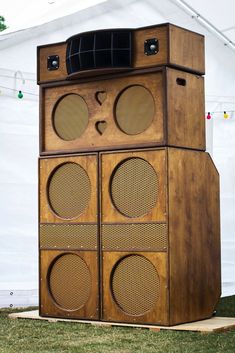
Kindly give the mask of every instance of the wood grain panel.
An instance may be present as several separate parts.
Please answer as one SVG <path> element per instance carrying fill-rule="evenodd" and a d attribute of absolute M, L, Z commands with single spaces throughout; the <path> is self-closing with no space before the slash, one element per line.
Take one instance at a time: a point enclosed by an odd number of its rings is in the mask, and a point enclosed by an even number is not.
<path fill-rule="evenodd" d="M 169 149 L 168 156 L 169 180 L 169 243 L 170 295 L 170 325 L 186 322 L 200 320 L 211 316 L 220 296 L 220 219 L 219 196 L 219 177 L 216 169 L 207 153 L 196 151 L 189 151 L 181 149 Z"/>
<path fill-rule="evenodd" d="M 141 68 L 155 66 L 159 66 L 167 64 L 168 60 L 168 25 L 159 26 L 148 28 L 139 29 L 133 32 L 133 68 Z M 145 55 L 144 46 L 145 40 L 155 38 L 157 38 L 159 45 L 159 52 L 155 55 L 148 55 L 150 56 Z"/>
<path fill-rule="evenodd" d="M 204 81 L 203 77 L 173 69 L 160 68 L 153 72 L 146 72 L 134 75 L 130 74 L 125 77 L 116 78 L 112 77 L 108 80 L 102 80 L 91 82 L 82 82 L 78 81 L 74 84 L 55 87 L 46 87 L 41 91 L 42 98 L 40 102 L 41 112 L 40 116 L 41 124 L 41 154 L 52 154 L 87 151 L 119 149 L 138 147 L 164 146 L 168 145 L 173 146 L 205 150 L 205 112 Z M 154 110 L 152 122 L 144 131 L 136 134 L 127 134 L 120 129 L 116 120 L 116 108 L 119 97 L 127 88 L 134 86 L 140 86 L 145 87 L 144 91 L 152 95 Z M 70 141 L 64 140 L 57 134 L 54 128 L 54 111 L 57 103 L 60 99 L 69 94 L 77 94 L 85 100 L 88 110 L 88 125 L 81 136 Z M 128 107 L 127 112 L 135 111 L 134 98 Z M 103 101 L 99 102 L 99 95 L 105 97 Z M 65 116 L 64 125 L 69 124 Z M 122 107 L 122 112 L 125 112 L 125 107 Z M 99 126 L 105 127 L 100 130 Z M 74 114 L 77 108 L 74 107 Z M 128 118 L 124 116 L 124 121 Z M 70 125 L 66 127 L 71 129 Z"/>
<path fill-rule="evenodd" d="M 189 68 L 191 72 L 196 72 L 200 74 L 205 74 L 205 63 L 204 40 L 204 36 L 194 32 L 189 31 L 186 29 L 182 28 L 169 24 L 169 64 L 172 65 L 180 66 L 185 69 Z"/>
<path fill-rule="evenodd" d="M 138 144 L 153 144 L 158 143 L 163 144 L 164 138 L 164 128 L 163 124 L 164 108 L 163 73 L 162 70 L 158 72 L 121 78 L 114 78 L 111 80 L 102 80 L 95 82 L 82 83 L 76 82 L 76 84 L 44 89 L 44 99 L 41 119 L 43 119 L 42 152 L 65 152 L 95 150 L 110 149 L 130 146 L 134 147 Z M 115 120 L 115 105 L 119 95 L 126 87 L 137 85 L 143 86 L 149 91 L 153 98 L 155 106 L 155 111 L 152 124 L 142 133 L 134 135 L 129 135 L 121 131 L 118 127 Z M 60 138 L 56 133 L 53 126 L 53 112 L 56 102 L 62 97 L 70 93 L 80 95 L 85 101 L 87 105 L 89 114 L 89 120 L 88 125 L 81 137 L 70 141 L 66 141 Z M 106 127 L 102 134 L 97 129 L 98 122 L 105 122 Z M 104 91 L 106 96 L 104 101 L 101 104 L 96 97 Z"/>
<path fill-rule="evenodd" d="M 105 252 L 103 255 L 103 310 L 102 317 L 104 321 L 128 322 L 137 323 L 158 323 L 163 325 L 168 323 L 168 302 L 167 273 L 167 255 L 164 253 L 154 253 L 150 252 L 146 253 L 137 252 L 139 253 L 121 252 Z M 141 255 L 150 261 L 153 265 L 157 271 L 160 281 L 160 295 L 153 308 L 148 312 L 143 315 L 130 315 L 126 313 L 117 305 L 111 292 L 111 287 L 110 283 L 113 270 L 118 261 L 126 256 L 135 254 Z"/>
<path fill-rule="evenodd" d="M 168 145 L 180 147 L 186 147 L 196 149 L 205 150 L 206 146 L 205 135 L 205 105 L 204 82 L 204 78 L 200 76 L 172 69 L 167 69 L 166 77 L 167 83 L 167 129 L 168 133 L 167 140 Z"/>
<path fill-rule="evenodd" d="M 92 319 L 99 319 L 99 310 L 98 275 L 97 256 L 97 252 L 93 251 L 70 251 L 70 252 L 50 250 L 41 250 L 40 253 L 40 316 L 60 317 L 69 318 Z M 58 257 L 66 254 L 74 254 L 79 256 L 83 260 L 84 260 L 89 270 L 91 278 L 91 289 L 89 297 L 86 303 L 82 307 L 77 310 L 66 310 L 60 307 L 54 300 L 50 292 L 48 285 L 48 272 L 53 262 Z M 61 278 L 61 283 L 65 282 L 65 278 Z"/>
<path fill-rule="evenodd" d="M 79 70 L 68 76 L 65 62 L 66 56 L 67 42 L 52 44 L 38 47 L 38 79 L 39 83 L 68 79 L 75 79 L 79 77 L 84 77 L 104 75 L 121 71 L 165 65 L 179 67 L 187 71 L 194 72 L 201 75 L 205 73 L 204 44 L 204 36 L 180 27 L 168 23 L 158 25 L 145 27 L 134 29 L 127 29 L 132 35 L 132 65 L 125 67 L 113 67 L 95 68 L 84 70 Z M 158 52 L 154 55 L 146 55 L 144 45 L 145 41 L 149 39 L 156 39 L 158 42 Z M 47 57 L 51 55 L 60 55 L 60 65 L 59 70 L 47 71 Z M 87 33 L 95 35 L 96 31 Z M 108 29 L 103 31 L 110 31 Z M 80 34 L 84 36 L 85 33 Z"/>
<path fill-rule="evenodd" d="M 109 223 L 118 222 L 129 223 L 155 221 L 166 221 L 166 154 L 164 149 L 160 149 L 156 151 L 135 152 L 108 154 L 103 154 L 101 160 L 102 175 L 101 198 L 101 205 L 102 213 L 101 218 L 103 223 Z M 150 212 L 142 216 L 135 218 L 126 217 L 119 212 L 113 205 L 110 195 L 110 179 L 114 170 L 119 163 L 129 158 L 133 158 L 134 157 L 141 158 L 147 161 L 154 169 L 157 174 L 159 182 L 159 189 L 157 202 Z"/>
<path fill-rule="evenodd" d="M 51 81 L 65 80 L 67 78 L 66 59 L 66 47 L 67 47 L 66 43 L 56 43 L 54 44 L 38 47 L 38 83 Z M 59 68 L 56 70 L 48 70 L 47 67 L 47 60 L 48 56 L 52 56 L 54 55 L 58 55 L 59 57 Z"/>
<path fill-rule="evenodd" d="M 93 222 L 97 222 L 97 203 L 98 205 L 97 196 L 97 157 L 94 155 L 86 155 L 82 156 L 73 156 L 54 158 L 46 158 L 40 160 L 40 223 L 60 223 Z M 52 172 L 59 166 L 69 162 L 76 163 L 80 165 L 87 173 L 90 180 L 91 187 L 91 191 L 90 200 L 87 207 L 81 215 L 76 217 L 72 219 L 64 219 L 58 216 L 52 209 L 48 200 L 48 181 Z"/>

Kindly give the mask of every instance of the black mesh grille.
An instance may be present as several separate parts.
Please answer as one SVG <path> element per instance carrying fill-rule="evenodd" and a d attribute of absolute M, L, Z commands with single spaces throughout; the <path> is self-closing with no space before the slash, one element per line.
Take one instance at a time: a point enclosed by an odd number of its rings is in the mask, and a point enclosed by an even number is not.
<path fill-rule="evenodd" d="M 131 31 L 125 30 L 118 30 L 114 31 L 98 31 L 75 36 L 68 40 L 66 60 L 67 70 L 68 74 L 72 74 L 83 70 L 104 68 L 108 68 L 131 67 Z"/>

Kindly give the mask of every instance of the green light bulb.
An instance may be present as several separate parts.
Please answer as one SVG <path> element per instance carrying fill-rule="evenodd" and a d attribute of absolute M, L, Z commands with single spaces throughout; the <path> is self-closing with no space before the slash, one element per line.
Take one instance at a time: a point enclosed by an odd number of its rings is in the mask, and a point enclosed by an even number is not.
<path fill-rule="evenodd" d="M 23 94 L 21 90 L 18 92 L 18 98 L 21 99 L 23 98 Z"/>

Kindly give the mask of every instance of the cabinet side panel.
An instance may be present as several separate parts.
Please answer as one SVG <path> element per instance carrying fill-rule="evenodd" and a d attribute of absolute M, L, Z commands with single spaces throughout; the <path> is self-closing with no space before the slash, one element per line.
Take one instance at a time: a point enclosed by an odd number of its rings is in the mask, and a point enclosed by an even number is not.
<path fill-rule="evenodd" d="M 173 149 L 169 149 L 169 250 L 170 272 L 170 318 L 171 325 L 186 322 L 200 320 L 211 316 L 219 299 L 221 287 L 220 260 L 220 221 L 219 198 L 219 177 L 214 165 L 208 154 L 204 152 Z"/>
<path fill-rule="evenodd" d="M 167 101 L 168 121 L 167 119 L 168 127 L 168 146 L 185 147 L 194 149 L 205 150 L 206 146 L 205 141 L 205 107 L 204 84 L 204 78 L 196 75 L 173 69 L 167 69 Z"/>
<path fill-rule="evenodd" d="M 205 74 L 205 55 L 204 40 L 204 36 L 187 30 L 170 24 L 169 33 L 169 43 L 170 47 L 169 50 L 170 60 L 170 64 L 175 65 L 181 66 L 183 68 L 188 68 L 192 71 L 196 72 L 200 74 Z"/>

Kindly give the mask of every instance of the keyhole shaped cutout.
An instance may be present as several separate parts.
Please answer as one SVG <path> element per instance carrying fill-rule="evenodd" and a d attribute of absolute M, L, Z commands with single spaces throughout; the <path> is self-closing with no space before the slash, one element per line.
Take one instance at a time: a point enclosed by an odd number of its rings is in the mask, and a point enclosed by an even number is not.
<path fill-rule="evenodd" d="M 95 93 L 95 97 L 97 101 L 99 104 L 100 105 L 102 105 L 106 99 L 107 95 L 106 91 L 98 91 Z"/>
<path fill-rule="evenodd" d="M 95 125 L 96 129 L 100 135 L 102 135 L 106 129 L 107 127 L 107 122 L 104 120 L 100 121 L 97 121 Z"/>

